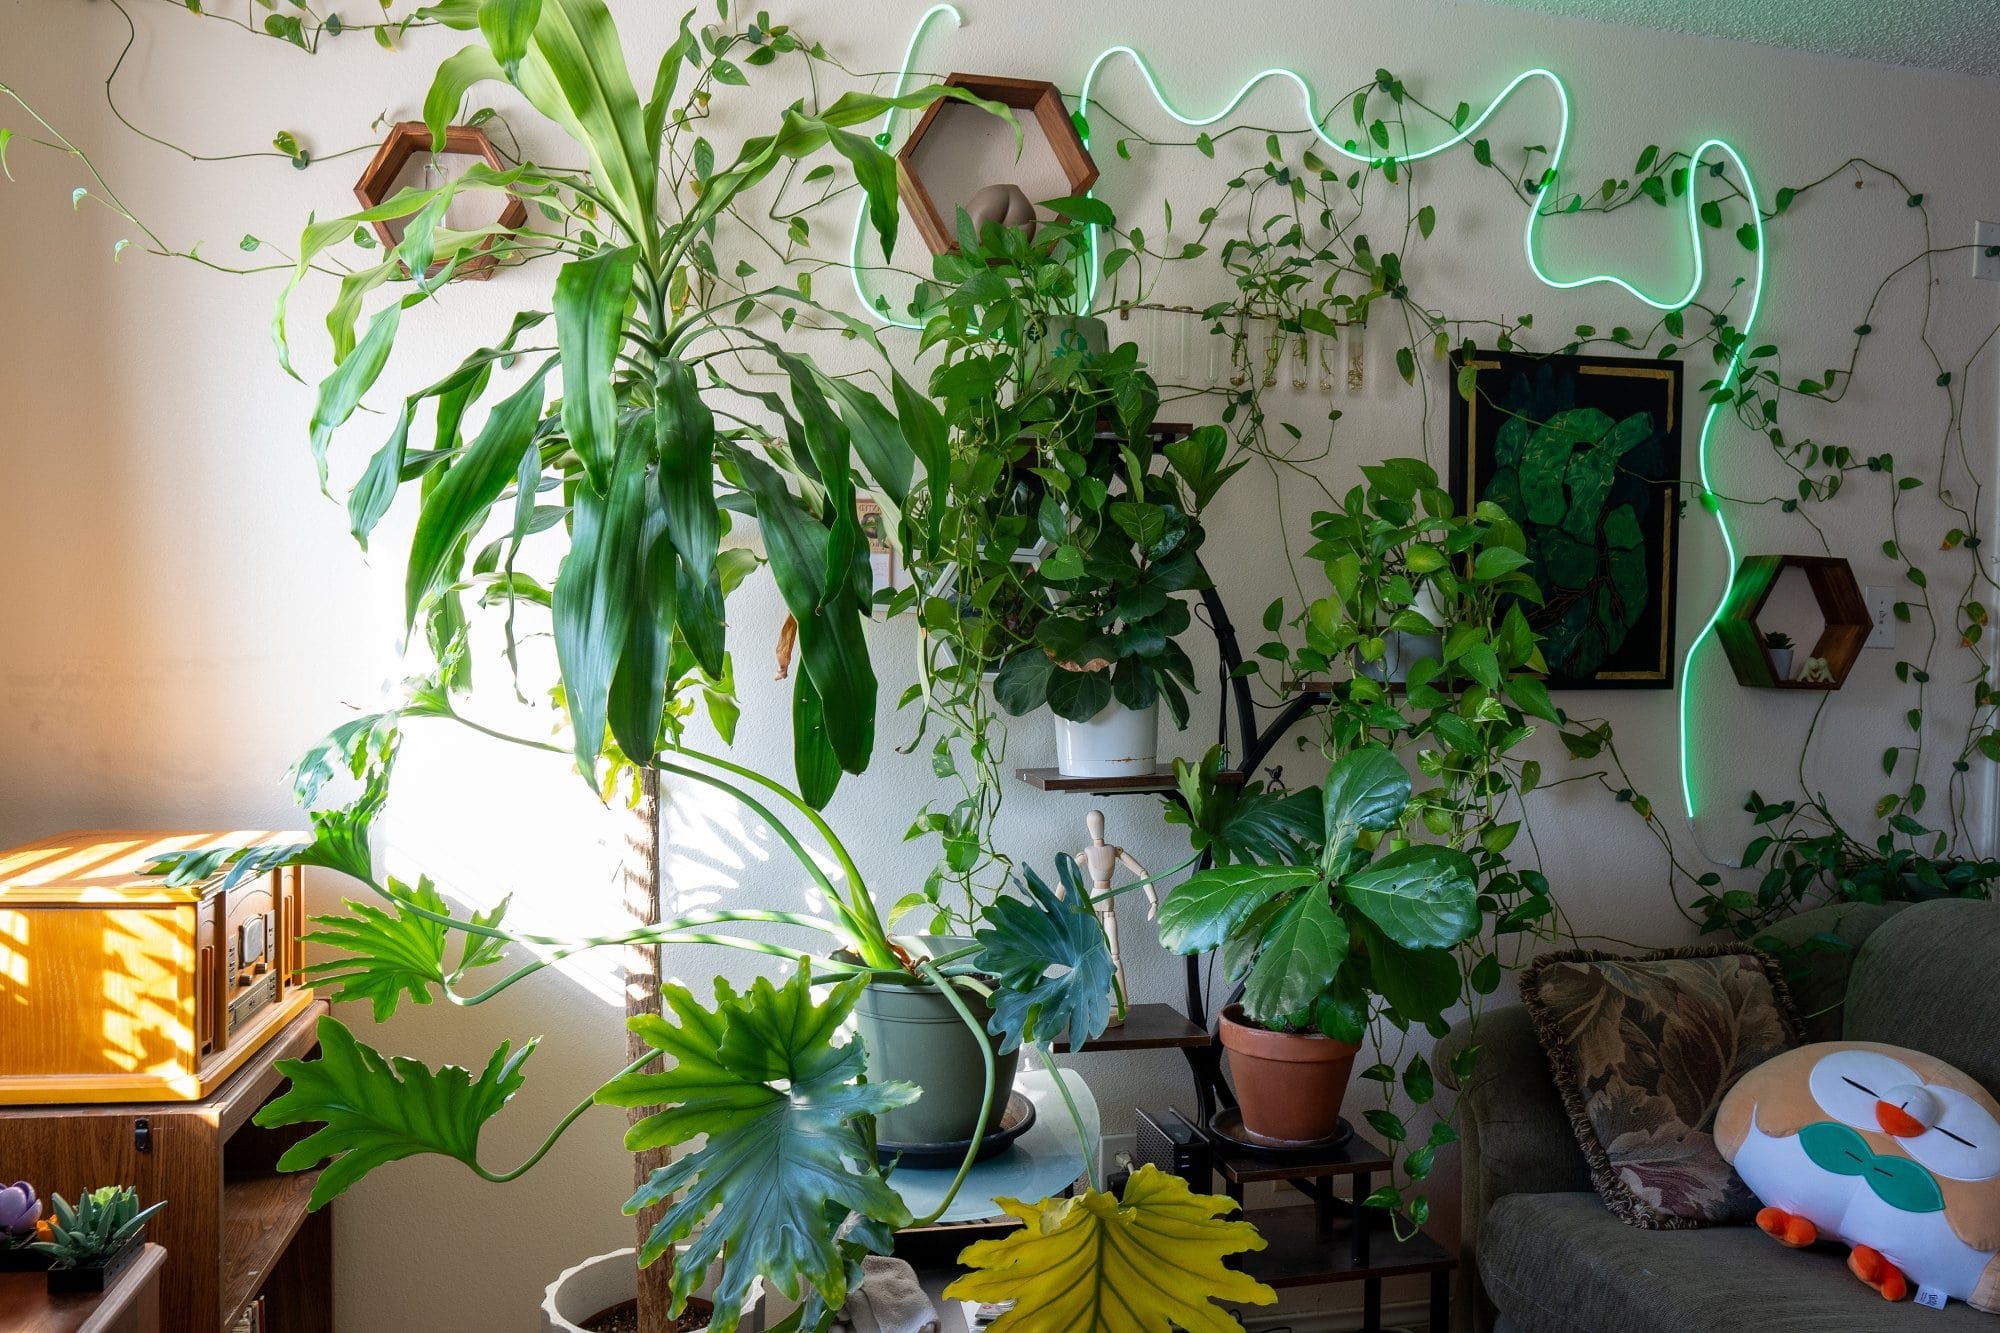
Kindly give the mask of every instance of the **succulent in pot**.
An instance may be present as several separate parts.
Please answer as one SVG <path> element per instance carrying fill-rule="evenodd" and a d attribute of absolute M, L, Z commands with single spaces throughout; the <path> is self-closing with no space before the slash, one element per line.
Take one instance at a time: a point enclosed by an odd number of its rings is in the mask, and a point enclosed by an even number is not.
<path fill-rule="evenodd" d="M 1452 951 L 1480 930 L 1474 862 L 1454 847 L 1400 842 L 1394 835 L 1410 802 L 1413 784 L 1399 760 L 1385 747 L 1368 745 L 1339 759 L 1315 802 L 1290 801 L 1281 809 L 1298 857 L 1278 864 L 1225 864 L 1197 873 L 1167 896 L 1160 913 L 1161 940 L 1177 953 L 1223 949 L 1230 977 L 1243 985 L 1241 1002 L 1224 1015 L 1222 1034 L 1247 1132 L 1277 1143 L 1329 1138 L 1336 1132 L 1345 1083 L 1378 1001 L 1403 1024 L 1433 1024 L 1459 999 L 1459 970 Z"/>
<path fill-rule="evenodd" d="M 51 1260 L 47 1285 L 52 1292 L 101 1291 L 109 1286 L 140 1251 L 146 1221 L 166 1205 L 164 1201 L 142 1208 L 136 1191 L 129 1187 L 107 1186 L 87 1192 L 72 1206 L 59 1193 L 51 1197 L 54 1214 L 50 1224 L 50 1240 L 34 1242 L 33 1248 Z"/>
<path fill-rule="evenodd" d="M 1763 641 L 1770 658 L 1775 676 L 1780 681 L 1790 680 L 1794 656 L 1794 643 L 1788 634 L 1780 631 L 1764 633 Z"/>

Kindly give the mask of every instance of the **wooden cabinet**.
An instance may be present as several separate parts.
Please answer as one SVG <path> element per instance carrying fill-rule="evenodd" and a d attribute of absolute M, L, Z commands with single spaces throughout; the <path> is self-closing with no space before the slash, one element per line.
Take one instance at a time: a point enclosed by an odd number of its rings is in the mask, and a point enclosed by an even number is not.
<path fill-rule="evenodd" d="M 12 1178 L 28 1179 L 45 1198 L 58 1192 L 71 1199 L 90 1187 L 129 1183 L 147 1204 L 164 1198 L 168 1206 L 148 1223 L 148 1239 L 166 1249 L 160 1297 L 162 1327 L 181 1333 L 225 1333 L 260 1292 L 266 1296 L 266 1324 L 271 1333 L 332 1333 L 332 1210 L 308 1214 L 305 1207 L 317 1173 L 280 1174 L 274 1169 L 281 1152 L 313 1127 L 268 1130 L 251 1124 L 251 1116 L 285 1084 L 274 1066 L 277 1060 L 304 1057 L 316 1051 L 315 1025 L 329 1005 L 314 1000 L 209 1097 L 193 1102 L 0 1107 L 0 1159 Z"/>

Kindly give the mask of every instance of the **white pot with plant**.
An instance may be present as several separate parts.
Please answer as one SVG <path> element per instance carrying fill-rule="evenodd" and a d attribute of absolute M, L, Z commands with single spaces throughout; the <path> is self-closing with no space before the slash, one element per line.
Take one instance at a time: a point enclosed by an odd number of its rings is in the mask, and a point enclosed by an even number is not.
<path fill-rule="evenodd" d="M 1769 656 L 1775 677 L 1780 683 L 1791 680 L 1794 655 L 1794 643 L 1786 633 L 1773 631 L 1763 635 L 1764 645 Z"/>

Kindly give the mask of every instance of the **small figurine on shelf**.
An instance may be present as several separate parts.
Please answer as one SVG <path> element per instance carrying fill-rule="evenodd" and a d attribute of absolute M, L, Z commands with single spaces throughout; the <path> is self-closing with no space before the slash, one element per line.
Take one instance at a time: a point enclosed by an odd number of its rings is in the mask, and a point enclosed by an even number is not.
<path fill-rule="evenodd" d="M 105 1186 L 83 1195 L 73 1207 L 58 1194 L 51 1196 L 55 1214 L 49 1241 L 36 1243 L 33 1248 L 53 1260 L 47 1280 L 50 1292 L 95 1292 L 107 1289 L 140 1251 L 146 1221 L 166 1205 L 163 1201 L 141 1210 L 137 1193 L 129 1187 Z"/>
<path fill-rule="evenodd" d="M 32 1186 L 27 1181 L 19 1181 L 0 1189 L 0 1272 L 45 1270 L 49 1265 L 48 1257 L 36 1252 L 33 1245 L 41 1233 L 42 1204 Z"/>
<path fill-rule="evenodd" d="M 1094 908 L 1104 929 L 1113 966 L 1119 1003 L 1111 1020 L 1111 1026 L 1122 1024 L 1127 991 L 1119 944 L 1114 898 L 1109 896 L 1117 866 L 1121 865 L 1146 882 L 1143 887 L 1148 905 L 1148 921 L 1157 913 L 1158 901 L 1149 871 L 1121 847 L 1108 844 L 1105 838 L 1105 818 L 1101 810 L 1092 810 L 1087 814 L 1086 825 L 1092 842 L 1076 854 L 1076 860 L 1089 876 Z"/>
<path fill-rule="evenodd" d="M 1798 677 L 1800 683 L 1821 684 L 1831 685 L 1835 683 L 1833 674 L 1826 659 L 1822 657 L 1808 657 Z"/>
<path fill-rule="evenodd" d="M 1782 682 L 1790 679 L 1795 646 L 1788 635 L 1781 631 L 1772 631 L 1763 635 L 1764 645 L 1769 655 L 1776 679 Z"/>
<path fill-rule="evenodd" d="M 999 183 L 986 186 L 974 193 L 965 205 L 965 211 L 976 232 L 983 232 L 988 225 L 996 224 L 1021 230 L 1027 238 L 1032 238 L 1037 228 L 1037 220 L 1033 203 L 1018 185 L 1011 183 Z"/>

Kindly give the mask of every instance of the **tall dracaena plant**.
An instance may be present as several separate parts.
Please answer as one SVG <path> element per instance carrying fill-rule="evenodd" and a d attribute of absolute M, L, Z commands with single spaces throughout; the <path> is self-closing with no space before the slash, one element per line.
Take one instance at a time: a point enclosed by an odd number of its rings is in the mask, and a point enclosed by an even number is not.
<path fill-rule="evenodd" d="M 504 266 L 557 258 L 548 309 L 523 311 L 497 345 L 472 351 L 445 377 L 405 397 L 347 501 L 353 531 L 364 543 L 405 485 L 419 493 L 405 586 L 407 626 L 424 628 L 443 671 L 416 711 L 453 715 L 447 690 L 469 686 L 468 591 L 504 608 L 507 659 L 516 662 L 516 611 L 550 618 L 573 759 L 592 785 L 629 766 L 641 774 L 628 901 L 641 926 L 619 941 L 631 946 L 632 1077 L 666 1051 L 689 1063 L 661 1015 L 663 998 L 696 1044 L 732 1022 L 790 1028 L 798 1057 L 730 1067 L 748 1084 L 848 1083 L 853 1061 L 816 1054 L 854 996 L 842 989 L 823 1010 L 776 993 L 722 994 L 714 1013 L 656 981 L 658 943 L 688 937 L 661 923 L 661 859 L 654 798 L 662 771 L 706 782 L 764 809 L 736 780 L 758 777 L 723 761 L 694 765 L 667 760 L 692 693 L 705 689 L 725 738 L 733 726 L 724 601 L 755 561 L 721 548 L 733 514 L 753 519 L 798 634 L 793 716 L 799 809 L 810 815 L 873 752 L 877 685 L 861 629 L 873 584 L 855 499 L 865 484 L 892 515 L 898 540 L 920 462 L 935 491 L 946 477 L 945 429 L 937 411 L 885 363 L 886 396 L 825 372 L 791 344 L 799 309 L 811 309 L 809 275 L 754 291 L 730 286 L 714 255 L 737 227 L 742 199 L 788 165 L 827 151 L 847 161 L 888 251 L 897 230 L 894 159 L 852 127 L 962 91 L 930 87 L 893 99 L 850 93 L 824 105 L 795 102 L 721 167 L 701 128 L 717 95 L 782 59 L 821 62 L 823 50 L 761 16 L 738 31 L 685 18 L 642 101 L 602 0 L 451 0 L 423 14 L 482 37 L 442 62 L 423 108 L 435 145 L 475 86 L 508 83 L 582 156 L 586 169 L 476 166 L 455 180 L 307 227 L 273 324 L 280 358 L 292 370 L 288 309 L 301 280 L 368 222 L 399 224 L 401 239 L 379 262 L 346 271 L 327 317 L 335 366 L 320 384 L 310 429 L 323 486 L 330 444 L 388 365 L 405 314 L 483 253 Z M 670 1303 L 683 1302 L 708 1260 L 728 1249 L 737 1277 L 763 1270 L 794 1292 L 802 1280 L 838 1305 L 846 1257 L 829 1230 L 854 1215 L 878 1225 L 906 1219 L 872 1172 L 848 1193 L 821 1190 L 806 1213 L 829 1229 L 808 1254 L 771 1258 L 771 1238 L 711 1225 L 692 1275 L 676 1274 Z M 418 977 L 448 976 L 427 954 L 453 926 L 434 896 L 374 881 L 365 856 L 334 859 L 387 898 L 391 909 L 334 938 L 366 993 L 407 972 L 409 933 L 426 941 Z M 431 1122 L 344 1158 L 343 1181 L 394 1155 L 443 1150 L 472 1163 L 479 1127 L 518 1085 L 521 1059 L 500 1054 L 465 1098 L 440 1100 Z M 370 1080 L 397 1068 L 347 1036 L 327 1036 L 327 1059 L 294 1074 L 327 1095 L 297 1098 L 293 1118 L 327 1120 L 320 1146 L 367 1136 L 332 1108 L 411 1094 Z M 670 1209 L 665 1198 L 691 1177 L 664 1159 L 678 1132 L 638 1111 L 628 1142 L 638 1150 L 642 1241 L 649 1259 L 685 1237 L 714 1207 L 710 1194 Z M 835 931 L 868 971 L 903 967 L 845 853 L 849 892 L 826 892 Z M 447 210 L 464 195 L 501 193 L 529 202 L 539 223 L 525 232 L 448 226 Z M 490 920 L 470 922 L 461 973 L 510 936 Z M 887 1102 L 888 1091 L 847 1095 L 829 1143 Z M 560 561 L 546 586 L 516 563 L 531 538 Z M 665 1324 L 666 1293 L 647 1283 L 640 1313 L 649 1328 Z M 426 403 L 436 423 L 433 448 L 411 442 Z M 371 293 L 407 280 L 407 287 L 362 321 Z M 671 1104 L 674 1090 L 661 1085 L 621 1104 Z M 520 361 L 528 373 L 503 391 L 494 373 Z M 489 391 L 493 399 L 476 434 L 464 427 Z"/>

